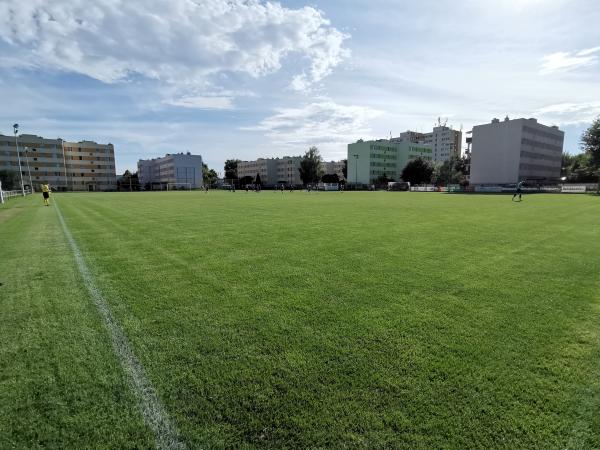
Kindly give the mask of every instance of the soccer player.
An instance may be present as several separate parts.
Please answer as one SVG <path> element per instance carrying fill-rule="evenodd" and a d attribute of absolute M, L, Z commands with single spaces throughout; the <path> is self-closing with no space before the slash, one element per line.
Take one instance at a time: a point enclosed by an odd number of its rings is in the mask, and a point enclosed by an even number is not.
<path fill-rule="evenodd" d="M 51 190 L 48 184 L 47 183 L 43 183 L 45 184 L 42 184 L 42 193 L 44 201 L 44 205 L 47 206 L 49 206 L 49 195 L 51 191 Z"/>
<path fill-rule="evenodd" d="M 519 200 L 520 201 L 522 201 L 522 191 L 523 181 L 519 181 L 517 185 L 516 190 L 512 198 L 512 200 L 513 202 L 515 198 L 518 194 Z"/>

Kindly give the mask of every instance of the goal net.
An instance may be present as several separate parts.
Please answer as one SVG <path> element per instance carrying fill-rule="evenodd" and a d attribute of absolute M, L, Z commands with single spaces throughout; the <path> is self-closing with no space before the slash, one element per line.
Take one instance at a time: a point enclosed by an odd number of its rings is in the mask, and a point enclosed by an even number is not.
<path fill-rule="evenodd" d="M 192 184 L 190 183 L 167 183 L 167 189 L 168 191 L 173 190 L 191 190 L 192 188 Z"/>

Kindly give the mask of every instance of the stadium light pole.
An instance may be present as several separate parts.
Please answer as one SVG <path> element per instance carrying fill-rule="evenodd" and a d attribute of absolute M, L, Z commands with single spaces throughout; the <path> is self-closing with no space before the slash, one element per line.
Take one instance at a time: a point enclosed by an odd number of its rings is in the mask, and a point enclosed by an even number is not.
<path fill-rule="evenodd" d="M 28 170 L 28 174 L 30 185 L 30 189 L 33 194 L 33 186 L 32 181 L 30 168 L 28 156 L 28 147 L 24 147 L 25 155 L 26 162 Z"/>
<path fill-rule="evenodd" d="M 358 183 L 357 180 L 357 170 L 358 166 L 359 154 L 355 154 L 353 155 L 355 158 L 355 191 Z"/>
<path fill-rule="evenodd" d="M 22 195 L 25 196 L 24 186 L 23 181 L 22 170 L 20 156 L 18 145 L 18 131 L 19 127 L 18 123 L 13 125 L 15 140 L 16 150 L 18 158 L 19 174 L 20 175 L 21 187 Z"/>
<path fill-rule="evenodd" d="M 68 189 L 68 178 L 67 171 L 66 160 L 64 144 L 64 140 L 63 139 L 59 139 L 61 140 L 61 144 L 63 160 L 64 171 L 65 181 L 65 191 L 69 190 Z"/>

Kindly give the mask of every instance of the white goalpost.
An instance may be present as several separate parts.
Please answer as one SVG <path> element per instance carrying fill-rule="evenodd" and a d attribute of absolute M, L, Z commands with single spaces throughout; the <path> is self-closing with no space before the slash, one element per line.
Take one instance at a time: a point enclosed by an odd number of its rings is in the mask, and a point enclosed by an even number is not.
<path fill-rule="evenodd" d="M 192 183 L 167 183 L 167 191 L 174 190 L 186 190 L 191 191 L 192 189 Z"/>

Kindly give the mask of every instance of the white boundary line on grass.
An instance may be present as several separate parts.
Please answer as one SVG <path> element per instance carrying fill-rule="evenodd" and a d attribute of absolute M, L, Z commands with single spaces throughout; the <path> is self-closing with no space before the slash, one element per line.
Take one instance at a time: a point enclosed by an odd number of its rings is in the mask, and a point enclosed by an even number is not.
<path fill-rule="evenodd" d="M 112 313 L 107 302 L 94 282 L 93 277 L 60 211 L 58 204 L 54 202 L 55 208 L 64 233 L 71 247 L 80 273 L 87 289 L 92 297 L 97 308 L 103 320 L 112 342 L 114 350 L 125 373 L 128 382 L 139 403 L 145 423 L 154 431 L 156 447 L 160 449 L 184 449 L 185 445 L 181 441 L 176 427 L 170 422 L 167 412 L 158 397 L 155 390 L 147 376 L 141 363 L 134 353 L 132 348 L 123 330 Z"/>

